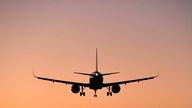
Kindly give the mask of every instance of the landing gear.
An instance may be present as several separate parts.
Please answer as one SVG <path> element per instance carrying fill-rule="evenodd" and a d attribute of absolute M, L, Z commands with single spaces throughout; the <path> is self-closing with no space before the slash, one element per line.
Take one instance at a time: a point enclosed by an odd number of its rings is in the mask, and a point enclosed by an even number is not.
<path fill-rule="evenodd" d="M 93 92 L 95 92 L 94 97 L 97 97 L 96 90 Z"/>
<path fill-rule="evenodd" d="M 112 96 L 112 92 L 107 92 L 107 96 Z"/>
<path fill-rule="evenodd" d="M 107 96 L 112 96 L 111 88 L 110 85 L 107 89 L 110 91 L 108 93 L 107 91 Z"/>
<path fill-rule="evenodd" d="M 97 96 L 97 94 L 94 94 L 95 99 Z"/>
<path fill-rule="evenodd" d="M 82 91 L 86 88 L 82 86 L 81 85 L 81 89 L 80 96 L 85 96 L 85 92 Z"/>
<path fill-rule="evenodd" d="M 85 92 L 80 92 L 80 96 L 85 96 Z"/>

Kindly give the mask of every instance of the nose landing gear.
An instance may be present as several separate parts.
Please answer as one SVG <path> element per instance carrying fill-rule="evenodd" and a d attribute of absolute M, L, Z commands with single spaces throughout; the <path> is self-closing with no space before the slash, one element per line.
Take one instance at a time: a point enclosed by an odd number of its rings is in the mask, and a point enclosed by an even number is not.
<path fill-rule="evenodd" d="M 96 90 L 93 92 L 95 92 L 94 97 L 96 98 L 97 97 Z"/>

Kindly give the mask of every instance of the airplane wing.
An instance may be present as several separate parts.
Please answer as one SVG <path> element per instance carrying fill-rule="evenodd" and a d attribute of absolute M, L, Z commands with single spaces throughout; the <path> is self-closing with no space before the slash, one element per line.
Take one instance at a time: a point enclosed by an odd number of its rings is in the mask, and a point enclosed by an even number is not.
<path fill-rule="evenodd" d="M 158 77 L 158 75 L 156 76 L 148 77 L 136 79 L 123 81 L 115 82 L 109 83 L 105 83 L 104 82 L 103 87 L 113 86 L 111 85 L 118 84 L 125 84 L 130 83 L 143 81 L 153 79 L 157 77 Z"/>
<path fill-rule="evenodd" d="M 33 74 L 34 77 L 38 79 L 43 80 L 50 81 L 54 83 L 55 82 L 67 84 L 72 84 L 70 85 L 76 84 L 80 86 L 89 87 L 89 84 L 87 83 L 74 82 L 70 81 L 59 80 L 50 78 L 40 77 Z"/>

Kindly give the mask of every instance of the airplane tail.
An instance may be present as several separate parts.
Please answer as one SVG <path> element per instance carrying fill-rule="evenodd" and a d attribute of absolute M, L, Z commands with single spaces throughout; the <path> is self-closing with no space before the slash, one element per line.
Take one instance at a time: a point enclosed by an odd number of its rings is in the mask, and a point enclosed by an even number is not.
<path fill-rule="evenodd" d="M 84 75 L 88 76 L 92 76 L 92 74 L 85 73 L 79 72 L 73 72 L 76 74 Z M 121 72 L 110 72 L 112 73 L 107 73 L 101 74 L 104 76 L 108 75 L 117 74 Z"/>
<path fill-rule="evenodd" d="M 96 72 L 98 72 L 98 52 L 96 47 Z"/>
<path fill-rule="evenodd" d="M 104 76 L 108 75 L 117 74 L 121 72 L 113 72 L 111 73 L 107 73 L 101 74 Z"/>
<path fill-rule="evenodd" d="M 96 72 L 98 72 L 98 52 L 96 47 Z M 110 73 L 106 73 L 102 74 L 103 76 L 108 75 L 121 73 L 119 72 L 114 72 Z"/>
<path fill-rule="evenodd" d="M 96 72 L 100 72 L 98 70 L 98 52 L 96 47 Z M 93 76 L 93 74 L 86 73 L 78 72 L 73 72 L 76 74 L 85 75 L 89 76 Z M 104 76 L 108 75 L 117 74 L 121 72 L 110 72 L 112 73 L 107 73 L 101 74 Z"/>
<path fill-rule="evenodd" d="M 92 76 L 92 74 L 85 73 L 79 72 L 75 72 L 73 73 L 83 75 Z"/>

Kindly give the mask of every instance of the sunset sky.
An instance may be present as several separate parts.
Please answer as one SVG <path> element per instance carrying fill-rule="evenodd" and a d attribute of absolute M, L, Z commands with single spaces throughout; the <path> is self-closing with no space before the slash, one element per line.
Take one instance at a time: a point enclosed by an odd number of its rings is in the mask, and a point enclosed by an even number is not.
<path fill-rule="evenodd" d="M 192 0 L 0 0 L 0 94 L 0 108 L 94 108 L 192 108 L 192 14 Z M 109 72 L 120 71 L 120 74 L 105 77 L 104 82 L 108 82 L 126 80 L 151 76 L 159 74 L 157 79 L 145 81 L 140 83 L 133 83 L 125 85 L 121 85 L 121 92 L 110 97 L 106 97 L 107 91 L 106 87 L 97 92 L 98 98 L 93 98 L 94 91 L 87 88 L 85 89 L 86 97 L 81 97 L 77 94 L 71 93 L 71 85 L 62 84 L 39 80 L 34 78 L 32 74 L 33 67 L 36 75 L 72 81 L 88 82 L 89 77 L 72 74 L 76 71 L 91 73 L 95 70 L 95 49 L 98 48 L 99 54 L 99 71 L 103 73 Z"/>

